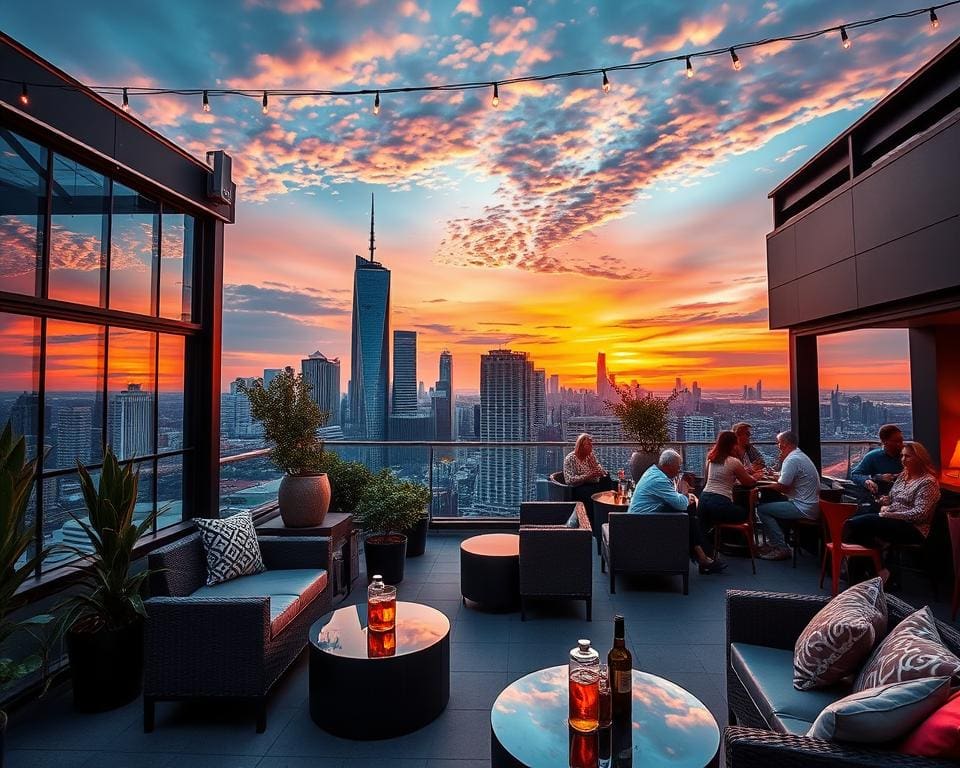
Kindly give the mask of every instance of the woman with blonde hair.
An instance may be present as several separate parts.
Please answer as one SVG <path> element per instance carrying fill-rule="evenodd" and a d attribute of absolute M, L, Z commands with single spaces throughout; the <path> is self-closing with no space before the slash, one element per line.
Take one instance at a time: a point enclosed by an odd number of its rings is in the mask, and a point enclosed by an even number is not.
<path fill-rule="evenodd" d="M 929 534 L 935 509 L 940 497 L 940 490 L 937 472 L 928 451 L 917 441 L 904 441 L 900 456 L 904 469 L 894 482 L 889 495 L 881 497 L 879 514 L 863 514 L 850 519 L 846 524 L 844 538 L 848 541 L 873 547 L 879 542 L 890 544 L 922 544 Z M 885 567 L 879 575 L 886 581 L 890 574 Z"/>
<path fill-rule="evenodd" d="M 582 501 L 590 518 L 593 521 L 591 496 L 599 491 L 608 490 L 613 487 L 612 482 L 607 473 L 594 454 L 592 438 L 589 434 L 583 433 L 576 440 L 574 450 L 565 457 L 563 464 L 563 479 L 565 484 L 572 487 L 574 501 Z"/>

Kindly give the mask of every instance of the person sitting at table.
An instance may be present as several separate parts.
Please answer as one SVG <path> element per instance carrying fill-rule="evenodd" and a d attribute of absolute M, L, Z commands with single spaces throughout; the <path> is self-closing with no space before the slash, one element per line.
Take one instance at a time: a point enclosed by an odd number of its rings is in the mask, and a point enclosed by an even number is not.
<path fill-rule="evenodd" d="M 938 475 L 928 451 L 917 441 L 904 441 L 900 454 L 903 470 L 896 478 L 888 495 L 881 497 L 879 515 L 861 515 L 848 519 L 844 529 L 844 540 L 867 546 L 875 546 L 879 543 L 894 544 L 922 544 L 929 534 L 935 509 L 940 497 Z M 886 582 L 890 574 L 886 567 L 878 574 Z M 852 582 L 856 575 L 851 572 L 850 577 Z"/>
<path fill-rule="evenodd" d="M 627 513 L 632 514 L 645 514 L 665 512 L 686 512 L 689 516 L 689 548 L 691 560 L 697 562 L 700 574 L 718 573 L 727 566 L 716 557 L 711 558 L 706 554 L 698 518 L 689 512 L 696 509 L 697 497 L 692 493 L 685 494 L 678 492 L 676 483 L 681 473 L 682 461 L 680 454 L 671 449 L 666 449 L 661 454 L 657 463 L 646 470 L 636 486 Z"/>
<path fill-rule="evenodd" d="M 592 437 L 585 433 L 579 435 L 575 443 L 574 450 L 565 457 L 563 464 L 564 483 L 571 487 L 573 500 L 582 502 L 590 519 L 594 520 L 592 494 L 613 488 L 613 482 L 594 454 Z"/>
<path fill-rule="evenodd" d="M 799 449 L 797 434 L 788 430 L 777 435 L 777 444 L 781 466 L 778 480 L 768 488 L 786 496 L 785 500 L 763 503 L 758 506 L 757 513 L 763 525 L 768 544 L 761 548 L 760 558 L 767 560 L 778 560 L 789 559 L 793 552 L 787 547 L 785 537 L 779 521 L 802 519 L 818 520 L 820 513 L 819 505 L 820 477 L 819 472 L 810 458 Z"/>
<path fill-rule="evenodd" d="M 861 504 L 869 505 L 869 511 L 875 514 L 880 510 L 879 497 L 888 494 L 895 480 L 903 470 L 901 452 L 904 442 L 902 430 L 894 424 L 885 424 L 880 429 L 878 435 L 881 446 L 866 453 L 851 471 L 851 479 L 856 487 L 851 490 Z"/>
<path fill-rule="evenodd" d="M 740 422 L 733 425 L 731 429 L 737 436 L 737 445 L 733 453 L 749 471 L 763 470 L 767 465 L 761 452 L 751 443 L 752 426 L 745 422 Z"/>
<path fill-rule="evenodd" d="M 756 483 L 756 479 L 734 455 L 737 445 L 737 435 L 732 431 L 721 431 L 714 445 L 707 454 L 706 483 L 700 497 L 699 512 L 702 526 L 705 530 L 713 527 L 717 523 L 740 522 L 747 518 L 747 509 L 735 503 L 733 499 L 733 487 L 737 483 L 744 487 L 753 487 Z"/>

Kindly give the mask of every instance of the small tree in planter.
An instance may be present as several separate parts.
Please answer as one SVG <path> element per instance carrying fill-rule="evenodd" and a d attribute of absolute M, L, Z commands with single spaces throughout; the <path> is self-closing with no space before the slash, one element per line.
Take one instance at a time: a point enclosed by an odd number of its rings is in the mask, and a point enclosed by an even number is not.
<path fill-rule="evenodd" d="M 641 394 L 629 387 L 613 384 L 620 401 L 607 403 L 614 415 L 619 418 L 625 436 L 638 444 L 639 450 L 633 453 L 630 460 L 631 475 L 635 481 L 639 480 L 645 470 L 657 461 L 664 446 L 669 440 L 668 419 L 670 405 L 675 398 L 675 394 L 663 399 L 651 393 Z"/>
<path fill-rule="evenodd" d="M 375 574 L 381 574 L 387 583 L 396 584 L 402 581 L 406 554 L 407 537 L 403 532 L 413 527 L 430 499 L 431 490 L 421 484 L 397 479 L 390 470 L 384 469 L 376 475 L 366 488 L 360 498 L 356 508 L 355 523 L 368 534 L 364 540 L 364 548 L 368 580 Z"/>
<path fill-rule="evenodd" d="M 263 424 L 266 438 L 272 444 L 271 459 L 285 475 L 281 482 L 278 494 L 280 513 L 285 525 L 289 527 L 307 527 L 320 525 L 330 506 L 331 490 L 329 478 L 322 470 L 324 453 L 323 442 L 318 436 L 318 430 L 327 423 L 328 416 L 310 397 L 311 385 L 287 366 L 282 372 L 276 375 L 266 388 L 260 378 L 250 385 L 238 380 L 238 389 L 250 399 L 252 417 Z"/>

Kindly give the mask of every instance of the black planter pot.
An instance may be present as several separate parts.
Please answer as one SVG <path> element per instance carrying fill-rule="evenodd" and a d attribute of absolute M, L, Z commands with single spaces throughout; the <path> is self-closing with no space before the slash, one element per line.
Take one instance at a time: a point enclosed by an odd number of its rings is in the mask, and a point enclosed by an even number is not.
<path fill-rule="evenodd" d="M 68 631 L 66 639 L 72 678 L 74 706 L 76 710 L 83 712 L 98 712 L 118 707 L 130 702 L 141 693 L 143 677 L 143 620 L 138 620 L 120 629 L 91 632 Z"/>
<path fill-rule="evenodd" d="M 8 718 L 6 713 L 0 710 L 0 768 L 4 768 L 5 764 L 5 737 L 7 728 Z"/>
<path fill-rule="evenodd" d="M 364 551 L 368 584 L 372 579 L 373 575 L 381 575 L 385 583 L 393 585 L 399 584 L 403 579 L 407 545 L 407 536 L 398 534 L 391 534 L 386 536 L 378 535 L 368 537 L 364 539 Z"/>
<path fill-rule="evenodd" d="M 405 532 L 408 539 L 406 553 L 407 558 L 422 556 L 425 551 L 429 522 L 429 518 L 424 516 L 411 528 Z"/>

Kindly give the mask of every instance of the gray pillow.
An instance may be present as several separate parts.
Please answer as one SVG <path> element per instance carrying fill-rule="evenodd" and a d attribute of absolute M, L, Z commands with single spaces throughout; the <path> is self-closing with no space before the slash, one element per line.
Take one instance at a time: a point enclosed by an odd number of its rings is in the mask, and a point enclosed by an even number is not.
<path fill-rule="evenodd" d="M 251 513 L 246 511 L 226 518 L 218 519 L 194 518 L 195 522 L 200 531 L 207 562 L 207 585 L 211 586 L 231 580 L 240 576 L 259 573 L 265 570 Z"/>
<path fill-rule="evenodd" d="M 566 527 L 575 529 L 579 527 L 579 520 L 578 513 L 576 509 L 574 510 L 569 518 L 565 523 Z"/>
<path fill-rule="evenodd" d="M 874 687 L 852 694 L 829 705 L 822 711 L 806 736 L 832 741 L 875 743 L 891 741 L 904 735 L 942 706 L 950 696 L 950 677 L 932 677 Z"/>

